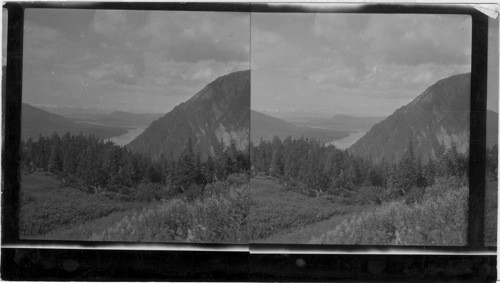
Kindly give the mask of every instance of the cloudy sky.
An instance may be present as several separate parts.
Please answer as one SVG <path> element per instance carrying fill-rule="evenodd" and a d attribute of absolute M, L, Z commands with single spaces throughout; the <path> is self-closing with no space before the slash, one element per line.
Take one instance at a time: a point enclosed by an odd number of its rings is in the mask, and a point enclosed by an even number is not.
<path fill-rule="evenodd" d="M 471 54 L 471 20 L 469 16 L 455 15 L 417 15 L 349 14 L 278 14 L 254 13 L 251 17 L 251 35 L 252 51 L 251 56 L 252 78 L 252 108 L 257 110 L 280 111 L 325 111 L 362 116 L 390 115 L 394 110 L 409 102 L 428 87 L 438 80 L 454 74 L 470 72 Z"/>
<path fill-rule="evenodd" d="M 232 72 L 249 68 L 250 40 L 250 16 L 246 13 L 154 11 L 140 11 L 27 9 L 25 15 L 23 86 L 23 101 L 28 103 L 63 106 L 86 106 L 137 112 L 168 112 L 176 105 L 188 99 L 207 84 L 219 76 Z"/>

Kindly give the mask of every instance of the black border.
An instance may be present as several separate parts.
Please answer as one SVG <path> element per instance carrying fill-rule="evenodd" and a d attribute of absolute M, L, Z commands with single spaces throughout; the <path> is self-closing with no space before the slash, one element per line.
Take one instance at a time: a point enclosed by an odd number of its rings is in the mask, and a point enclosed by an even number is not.
<path fill-rule="evenodd" d="M 256 3 L 136 3 L 112 2 L 99 3 L 79 2 L 7 2 L 3 7 L 8 9 L 8 41 L 5 96 L 4 129 L 2 155 L 2 244 L 25 244 L 46 245 L 49 249 L 23 249 L 2 248 L 2 278 L 11 280 L 30 279 L 61 280 L 124 280 L 128 279 L 141 281 L 156 280 L 190 280 L 197 279 L 206 281 L 221 280 L 319 280 L 327 278 L 337 279 L 396 280 L 403 278 L 415 278 L 411 272 L 406 277 L 396 272 L 406 270 L 399 268 L 403 257 L 424 270 L 430 263 L 443 266 L 457 260 L 472 262 L 479 274 L 482 269 L 496 270 L 496 257 L 484 255 L 441 256 L 417 255 L 356 255 L 347 253 L 371 250 L 380 252 L 391 250 L 409 254 L 415 251 L 428 252 L 496 252 L 496 247 L 484 247 L 484 219 L 486 119 L 487 56 L 488 17 L 469 6 L 398 4 L 355 4 L 349 3 L 313 4 L 272 5 Z M 310 255 L 258 255 L 239 252 L 194 252 L 131 250 L 63 250 L 51 249 L 50 245 L 73 245 L 91 247 L 107 248 L 125 244 L 134 247 L 129 243 L 107 242 L 41 241 L 19 240 L 17 211 L 19 199 L 19 163 L 20 125 L 22 82 L 22 59 L 24 12 L 27 8 L 94 9 L 200 11 L 271 13 L 352 13 L 421 14 L 453 14 L 470 15 L 472 19 L 471 105 L 470 128 L 470 165 L 468 245 L 463 247 L 389 246 L 297 245 L 249 244 L 251 251 L 280 250 L 284 252 L 306 252 Z M 86 266 L 84 275 L 78 275 L 67 270 L 52 273 L 39 266 L 40 261 L 33 260 L 33 254 L 46 258 L 60 255 L 62 259 L 79 258 L 80 266 Z M 222 244 L 167 244 L 176 248 L 204 248 L 217 249 L 229 246 Z M 373 262 L 386 262 L 385 274 L 375 276 L 368 266 Z M 179 263 L 174 271 L 163 272 L 155 269 L 162 267 L 157 263 L 167 259 L 171 262 Z M 99 269 L 104 259 L 117 262 L 109 265 L 107 272 Z M 344 272 L 331 273 L 332 262 L 343 268 Z M 320 252 L 340 252 L 344 255 L 312 255 Z M 210 263 L 207 269 L 200 268 L 201 258 Z M 308 272 L 298 272 L 305 267 L 299 259 L 307 263 Z M 20 264 L 25 258 L 18 254 L 29 255 L 26 264 Z M 245 245 L 229 245 L 233 248 L 248 247 Z M 459 275 L 450 273 L 451 278 L 460 279 Z M 132 272 L 124 272 L 123 268 L 132 268 Z M 142 260 L 137 268 L 136 257 Z M 140 243 L 144 246 L 162 244 Z M 35 272 L 31 277 L 26 271 Z M 495 274 L 489 271 L 489 278 Z M 207 273 L 217 272 L 208 277 Z"/>

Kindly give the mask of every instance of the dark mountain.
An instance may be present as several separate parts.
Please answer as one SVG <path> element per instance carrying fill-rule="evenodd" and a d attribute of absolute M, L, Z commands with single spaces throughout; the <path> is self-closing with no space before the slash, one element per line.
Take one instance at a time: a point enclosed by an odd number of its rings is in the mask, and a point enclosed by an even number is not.
<path fill-rule="evenodd" d="M 370 156 L 376 161 L 384 157 L 388 160 L 396 160 L 400 158 L 408 145 L 411 138 L 416 153 L 420 156 L 424 162 L 430 157 L 435 157 L 435 153 L 440 144 L 444 144 L 447 149 L 452 143 L 456 143 L 458 151 L 463 153 L 469 149 L 470 86 L 470 73 L 452 76 L 439 81 L 427 89 L 410 103 L 400 108 L 384 120 L 376 124 L 360 139 L 349 148 L 354 154 L 366 157 Z"/>
<path fill-rule="evenodd" d="M 22 106 L 21 121 L 21 135 L 22 139 L 34 138 L 35 140 L 40 135 L 50 137 L 54 131 L 61 135 L 63 135 L 68 132 L 72 134 L 77 134 L 81 133 L 85 135 L 91 134 L 103 138 L 108 138 L 121 135 L 127 133 L 127 128 L 105 126 L 83 123 L 77 123 L 65 117 L 42 110 L 27 104 L 23 102 Z"/>
<path fill-rule="evenodd" d="M 202 157 L 212 154 L 217 143 L 222 140 L 226 146 L 234 139 L 240 149 L 247 149 L 249 144 L 250 104 L 250 70 L 233 73 L 220 77 L 209 84 L 187 101 L 177 106 L 171 111 L 158 120 L 154 121 L 143 133 L 127 145 L 133 151 L 152 155 L 154 157 L 162 154 L 167 157 L 177 157 L 187 143 L 188 139 L 191 138 L 195 152 L 199 152 Z"/>
<path fill-rule="evenodd" d="M 128 125 L 149 125 L 154 121 L 164 116 L 164 114 L 148 113 L 132 113 L 121 111 L 115 111 L 107 115 L 103 115 L 94 119 L 96 120 L 105 123 L 121 124 Z"/>
<path fill-rule="evenodd" d="M 252 110 L 251 113 L 251 139 L 254 144 L 259 144 L 261 139 L 266 140 L 272 140 L 274 136 L 278 136 L 282 140 L 290 136 L 295 139 L 301 138 L 302 136 L 308 138 L 314 138 L 324 142 L 329 142 L 349 136 L 349 132 L 345 131 L 335 131 L 330 129 L 316 128 L 308 126 L 297 126 L 293 124 L 277 118 Z"/>
<path fill-rule="evenodd" d="M 66 117 L 76 121 L 89 120 L 95 119 L 97 117 L 108 115 L 112 112 L 106 109 L 102 109 L 95 107 L 89 107 L 78 105 L 80 106 L 67 106 L 45 105 L 33 105 L 36 107 L 45 111 Z"/>

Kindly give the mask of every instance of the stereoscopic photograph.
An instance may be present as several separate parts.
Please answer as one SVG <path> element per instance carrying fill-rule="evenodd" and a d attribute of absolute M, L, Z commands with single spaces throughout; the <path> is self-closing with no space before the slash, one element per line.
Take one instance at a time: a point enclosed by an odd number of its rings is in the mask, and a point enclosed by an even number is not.
<path fill-rule="evenodd" d="M 468 15 L 408 14 L 292 14 L 252 13 L 251 52 L 252 85 L 251 125 L 250 238 L 251 242 L 277 244 L 393 245 L 466 246 L 468 224 L 471 55 L 472 21 Z M 486 205 L 492 228 L 496 230 L 497 183 L 496 172 L 498 109 L 496 100 L 488 105 L 488 130 L 491 134 L 487 144 L 487 193 Z M 496 231 L 488 229 L 486 242 L 496 243 Z"/>
<path fill-rule="evenodd" d="M 20 184 L 19 233 L 21 239 L 133 242 L 247 243 L 249 201 L 248 194 L 250 102 L 250 14 L 236 12 L 38 9 L 26 9 L 24 15 Z"/>
<path fill-rule="evenodd" d="M 20 240 L 177 243 L 375 245 L 406 246 L 464 246 L 468 244 L 471 140 L 472 17 L 460 14 L 292 13 L 62 9 L 28 8 L 24 11 L 18 225 Z M 488 66 L 484 232 L 486 246 L 496 246 L 497 229 L 498 81 L 498 53 L 492 53 Z M 3 86 L 5 90 L 7 26 L 7 11 L 3 9 Z M 489 50 L 498 50 L 498 20 L 489 25 Z"/>

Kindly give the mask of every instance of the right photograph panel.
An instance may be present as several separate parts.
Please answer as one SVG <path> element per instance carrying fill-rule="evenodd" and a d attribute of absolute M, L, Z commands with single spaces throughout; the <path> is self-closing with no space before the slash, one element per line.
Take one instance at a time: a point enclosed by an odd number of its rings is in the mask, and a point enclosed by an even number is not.
<path fill-rule="evenodd" d="M 412 245 L 461 246 L 467 244 L 470 117 L 471 18 L 465 15 L 333 14 L 252 13 L 251 18 L 251 177 L 250 240 L 255 243 L 364 245 Z"/>

